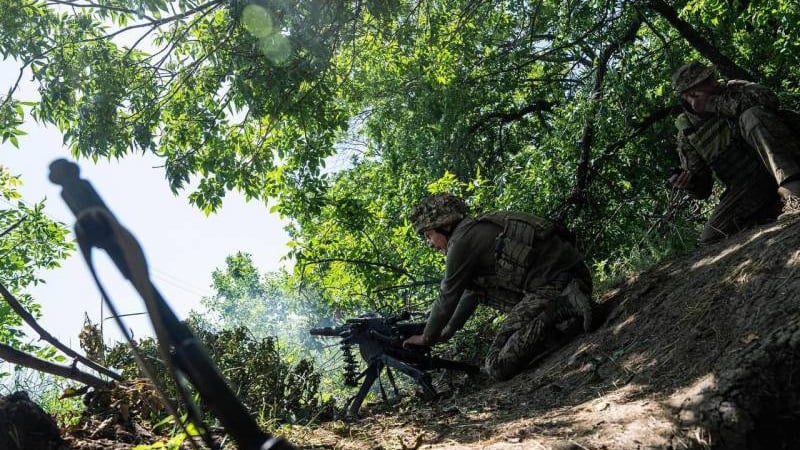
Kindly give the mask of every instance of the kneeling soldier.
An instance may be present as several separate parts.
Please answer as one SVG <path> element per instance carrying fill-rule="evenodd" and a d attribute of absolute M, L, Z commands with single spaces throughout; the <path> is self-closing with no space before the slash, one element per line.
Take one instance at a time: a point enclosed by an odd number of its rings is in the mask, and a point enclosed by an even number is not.
<path fill-rule="evenodd" d="M 446 341 L 465 324 L 480 302 L 508 314 L 498 330 L 485 361 L 485 371 L 496 380 L 509 379 L 524 370 L 545 348 L 545 339 L 555 331 L 558 324 L 578 317 L 586 331 L 591 327 L 593 303 L 591 299 L 592 280 L 582 256 L 568 239 L 560 235 L 553 223 L 532 215 L 510 212 L 498 212 L 475 218 L 468 217 L 464 200 L 449 194 L 437 194 L 426 198 L 410 215 L 416 232 L 424 236 L 428 245 L 446 255 L 446 270 L 439 297 L 434 303 L 423 334 L 409 337 L 404 343 L 424 346 Z"/>

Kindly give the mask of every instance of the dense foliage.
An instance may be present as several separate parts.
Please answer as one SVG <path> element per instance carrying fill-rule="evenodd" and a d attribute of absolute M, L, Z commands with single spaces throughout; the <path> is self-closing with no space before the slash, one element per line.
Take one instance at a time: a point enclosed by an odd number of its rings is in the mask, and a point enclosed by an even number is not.
<path fill-rule="evenodd" d="M 31 205 L 23 202 L 18 190 L 22 180 L 12 174 L 8 168 L 0 166 L 0 282 L 21 301 L 24 307 L 36 317 L 40 314 L 39 306 L 30 295 L 25 293 L 25 289 L 41 282 L 41 270 L 57 267 L 75 247 L 68 239 L 69 232 L 65 225 L 54 221 L 44 214 L 44 201 Z M 0 301 L 0 342 L 28 350 L 36 349 L 38 347 L 25 342 L 21 328 L 22 320 L 5 301 Z M 38 356 L 52 359 L 56 352 L 50 347 L 38 349 Z"/>
<path fill-rule="evenodd" d="M 672 114 L 677 103 L 668 86 L 669 74 L 689 57 L 715 62 L 724 76 L 749 76 L 775 89 L 788 106 L 800 104 L 800 11 L 785 0 L 595 0 L 568 2 L 545 0 L 367 0 L 332 2 L 325 0 L 100 0 L 0 0 L 0 55 L 16 59 L 40 86 L 41 100 L 27 111 L 37 120 L 57 125 L 75 153 L 94 158 L 124 156 L 133 151 L 153 152 L 164 158 L 166 175 L 176 191 L 198 179 L 191 201 L 209 212 L 219 206 L 226 190 L 235 189 L 262 200 L 274 199 L 274 209 L 292 219 L 290 257 L 296 261 L 293 284 L 313 287 L 325 303 L 347 311 L 423 304 L 431 297 L 442 261 L 417 242 L 404 216 L 427 191 L 447 190 L 465 195 L 475 213 L 505 207 L 563 219 L 574 229 L 600 276 L 628 260 L 691 246 L 697 234 L 696 216 L 665 187 L 666 170 L 674 164 Z M 0 135 L 10 140 L 25 117 L 13 90 L 0 102 Z"/>

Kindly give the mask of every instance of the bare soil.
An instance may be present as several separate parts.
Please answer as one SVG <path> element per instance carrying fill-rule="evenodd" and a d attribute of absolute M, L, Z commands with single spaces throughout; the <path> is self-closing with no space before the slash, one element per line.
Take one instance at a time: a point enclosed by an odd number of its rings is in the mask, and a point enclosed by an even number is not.
<path fill-rule="evenodd" d="M 706 449 L 800 449 L 800 272 L 800 223 L 797 218 L 736 235 L 721 243 L 697 250 L 694 254 L 665 261 L 650 270 L 625 280 L 598 299 L 610 310 L 606 323 L 594 332 L 579 337 L 541 361 L 538 366 L 507 382 L 493 383 L 484 379 L 473 380 L 471 390 L 433 403 L 405 402 L 390 412 L 377 410 L 355 423 L 331 422 L 311 430 L 300 427 L 287 429 L 284 435 L 297 444 L 309 447 L 344 449 Z"/>

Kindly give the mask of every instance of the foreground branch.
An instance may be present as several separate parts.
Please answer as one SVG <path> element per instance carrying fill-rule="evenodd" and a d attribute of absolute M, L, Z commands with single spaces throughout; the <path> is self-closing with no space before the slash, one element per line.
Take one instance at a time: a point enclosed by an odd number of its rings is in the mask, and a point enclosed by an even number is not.
<path fill-rule="evenodd" d="M 23 320 L 27 324 L 38 333 L 41 339 L 49 343 L 66 355 L 103 374 L 113 379 L 120 381 L 123 379 L 120 375 L 74 351 L 56 339 L 42 327 L 38 323 L 35 319 L 7 289 L 1 282 L 0 285 L 0 292 L 10 306 Z"/>
<path fill-rule="evenodd" d="M 676 115 L 682 111 L 682 107 L 676 104 L 660 108 L 651 112 L 647 117 L 635 125 L 630 133 L 607 146 L 595 162 L 595 167 L 606 160 L 620 149 L 638 137 L 652 126 L 657 123 L 669 117 Z M 590 184 L 597 171 L 595 169 L 589 176 Z"/>
<path fill-rule="evenodd" d="M 18 350 L 5 344 L 0 344 L 0 359 L 10 363 L 22 366 L 38 371 L 74 380 L 99 390 L 100 389 L 109 387 L 110 383 L 88 373 L 81 371 L 74 366 L 67 366 L 55 364 Z"/>

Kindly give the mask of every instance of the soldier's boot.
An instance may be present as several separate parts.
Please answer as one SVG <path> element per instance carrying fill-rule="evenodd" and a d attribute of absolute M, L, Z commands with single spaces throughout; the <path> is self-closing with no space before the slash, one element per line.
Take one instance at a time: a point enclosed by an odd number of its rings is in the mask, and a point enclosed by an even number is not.
<path fill-rule="evenodd" d="M 578 317 L 582 322 L 584 332 L 589 332 L 592 328 L 594 303 L 586 293 L 581 290 L 579 280 L 573 279 L 562 292 L 561 296 L 567 302 L 559 302 L 559 319 L 571 317 Z"/>
<path fill-rule="evenodd" d="M 468 384 L 469 376 L 466 372 L 454 370 L 444 369 L 438 375 L 432 382 L 434 388 L 440 397 L 447 396 L 456 392 Z"/>
<path fill-rule="evenodd" d="M 782 184 L 778 191 L 782 198 L 783 202 L 782 212 L 778 218 L 778 220 L 786 220 L 800 213 L 800 180 L 794 180 L 783 184 Z"/>

